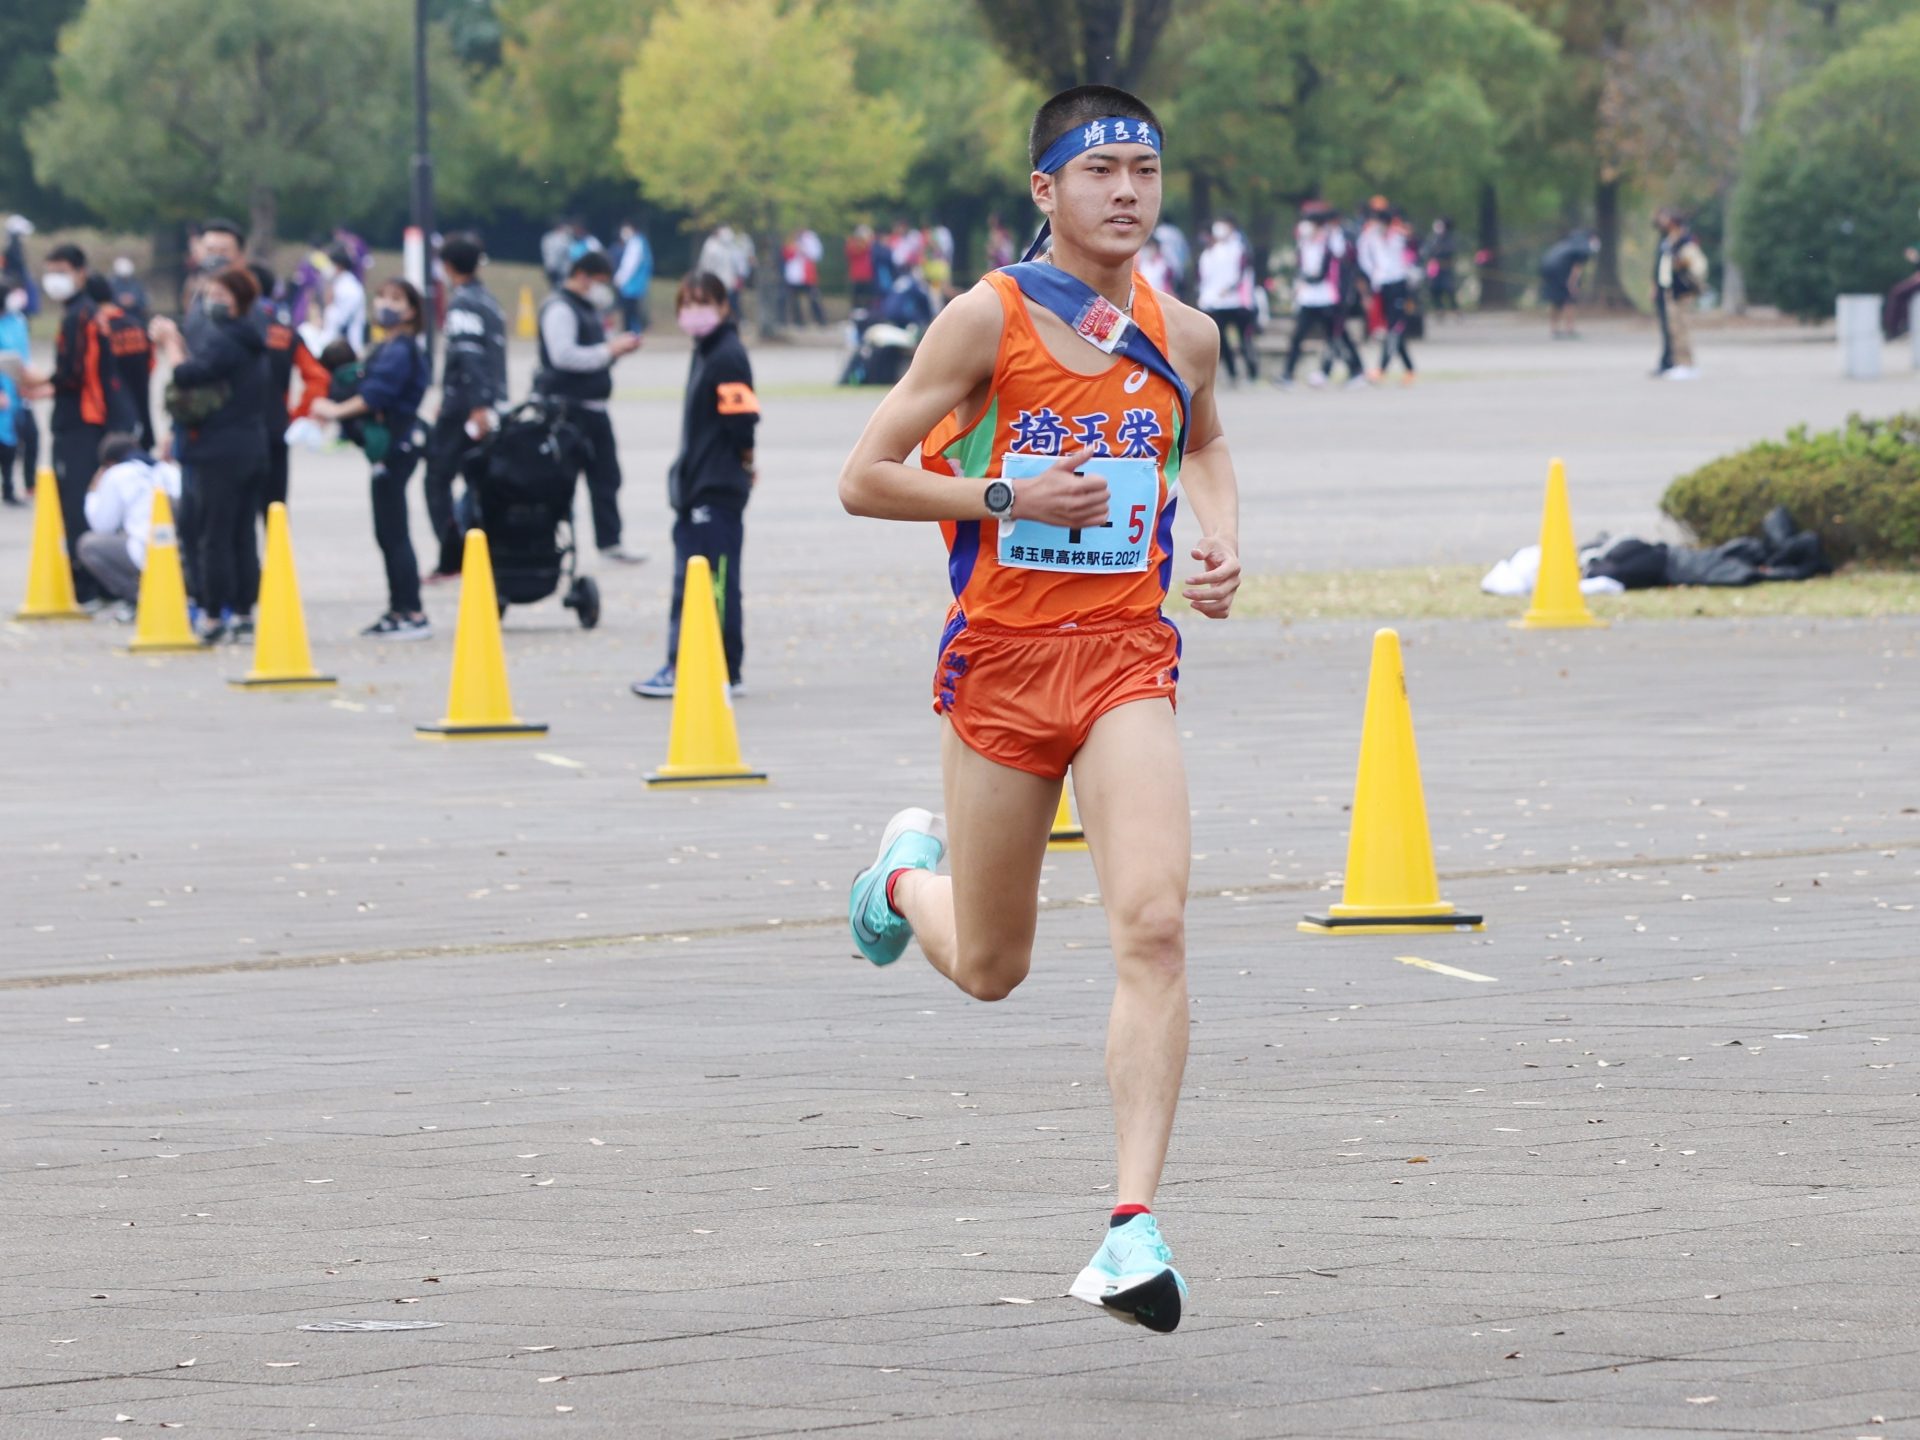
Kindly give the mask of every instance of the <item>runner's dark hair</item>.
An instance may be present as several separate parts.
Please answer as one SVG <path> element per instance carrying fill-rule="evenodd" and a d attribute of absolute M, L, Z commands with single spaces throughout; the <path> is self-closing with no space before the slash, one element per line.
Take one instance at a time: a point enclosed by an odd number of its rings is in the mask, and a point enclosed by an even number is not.
<path fill-rule="evenodd" d="M 1030 162 L 1036 166 L 1047 149 L 1060 137 L 1075 128 L 1104 117 L 1117 117 L 1144 121 L 1164 136 L 1164 128 L 1152 109 L 1129 92 L 1106 85 L 1084 85 L 1061 92 L 1045 102 L 1036 113 L 1029 139 Z"/>

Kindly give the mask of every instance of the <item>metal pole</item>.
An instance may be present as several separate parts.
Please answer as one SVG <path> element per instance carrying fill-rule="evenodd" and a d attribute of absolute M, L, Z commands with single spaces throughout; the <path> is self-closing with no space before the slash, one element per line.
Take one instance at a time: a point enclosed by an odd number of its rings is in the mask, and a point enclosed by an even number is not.
<path fill-rule="evenodd" d="M 432 292 L 433 267 L 436 251 L 433 241 L 434 226 L 433 203 L 433 168 L 429 145 L 427 68 L 428 0 L 415 0 L 414 64 L 413 69 L 414 110 L 414 152 L 411 171 L 411 221 L 420 231 L 425 248 L 424 287 L 425 307 L 423 337 L 430 368 L 434 352 L 435 316 Z"/>

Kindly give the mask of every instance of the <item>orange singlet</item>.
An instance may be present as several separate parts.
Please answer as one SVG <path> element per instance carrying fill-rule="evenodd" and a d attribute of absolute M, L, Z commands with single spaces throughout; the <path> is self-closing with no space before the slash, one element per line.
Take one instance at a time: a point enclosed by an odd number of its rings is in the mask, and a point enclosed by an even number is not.
<path fill-rule="evenodd" d="M 1105 526 L 1070 532 L 1032 522 L 942 522 L 955 601 L 942 638 L 933 686 L 934 705 L 971 749 L 1001 764 L 1050 778 L 1061 778 L 1098 718 L 1121 704 L 1155 696 L 1174 701 L 1181 637 L 1160 611 L 1171 580 L 1181 410 L 1172 384 L 1122 356 L 1102 374 L 1085 376 L 1062 366 L 1044 346 L 1016 281 L 996 271 L 985 278 L 1002 300 L 1003 329 L 985 407 L 969 425 L 950 415 L 922 444 L 923 468 L 983 480 L 1034 474 L 1058 456 L 1089 448 L 1101 455 L 1083 468 L 1109 480 L 1110 518 Z M 1135 282 L 1132 320 L 1167 354 L 1165 317 L 1151 286 Z"/>

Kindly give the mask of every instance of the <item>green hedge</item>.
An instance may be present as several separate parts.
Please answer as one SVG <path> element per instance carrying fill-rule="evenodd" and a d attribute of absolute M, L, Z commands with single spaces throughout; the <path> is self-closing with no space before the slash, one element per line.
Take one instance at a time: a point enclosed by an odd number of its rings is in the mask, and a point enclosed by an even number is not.
<path fill-rule="evenodd" d="M 1909 566 L 1920 564 L 1920 411 L 1874 421 L 1851 415 L 1842 430 L 1811 434 L 1799 426 L 1782 442 L 1765 442 L 1716 461 L 1673 482 L 1662 501 L 1662 509 L 1707 546 L 1758 533 L 1762 519 L 1775 505 L 1785 505 L 1800 525 L 1817 532 L 1835 564 L 1854 560 Z"/>

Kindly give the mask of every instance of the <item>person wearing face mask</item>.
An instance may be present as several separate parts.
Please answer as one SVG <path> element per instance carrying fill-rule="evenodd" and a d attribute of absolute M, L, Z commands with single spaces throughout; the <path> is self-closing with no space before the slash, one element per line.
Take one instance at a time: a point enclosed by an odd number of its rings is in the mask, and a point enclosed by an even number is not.
<path fill-rule="evenodd" d="M 375 536 L 385 563 L 389 600 L 387 612 L 361 632 L 364 637 L 405 641 L 431 638 L 432 629 L 421 605 L 419 568 L 409 532 L 406 485 L 419 459 L 421 443 L 417 413 L 430 382 L 430 367 L 418 338 L 424 327 L 424 301 L 416 288 L 405 280 L 389 279 L 377 291 L 375 318 L 387 337 L 369 354 L 357 394 L 348 400 L 316 399 L 311 414 L 335 421 L 366 417 L 361 441 L 371 465 L 371 490 Z"/>
<path fill-rule="evenodd" d="M 99 587 L 78 562 L 78 537 L 85 532 L 84 497 L 97 465 L 97 452 L 122 397 L 121 384 L 94 299 L 87 293 L 88 268 L 86 254 L 71 243 L 55 247 L 48 255 L 41 288 L 49 300 L 64 306 L 52 376 L 44 388 L 52 391 L 52 457 L 74 572 L 77 596 L 82 605 L 96 608 L 104 601 Z M 30 382 L 29 398 L 43 387 Z"/>
<path fill-rule="evenodd" d="M 676 296 L 677 324 L 694 342 L 684 405 L 681 447 L 668 476 L 669 499 L 674 511 L 675 578 L 672 588 L 665 663 L 653 675 L 632 685 L 635 694 L 650 698 L 672 697 L 687 564 L 696 554 L 709 560 L 720 597 L 723 643 L 732 695 L 743 694 L 744 631 L 741 604 L 741 569 L 746 505 L 756 482 L 755 439 L 760 407 L 754 390 L 751 365 L 737 328 L 723 278 L 698 270 L 684 279 Z"/>
<path fill-rule="evenodd" d="M 115 258 L 112 267 L 112 279 L 110 283 L 114 303 L 144 328 L 151 318 L 151 304 L 148 292 L 139 277 L 133 259 L 125 255 Z"/>
<path fill-rule="evenodd" d="M 151 403 L 151 380 L 156 363 L 146 321 L 135 318 L 118 304 L 111 284 L 104 275 L 91 274 L 85 289 L 95 305 L 103 342 L 119 381 L 117 393 L 111 397 L 109 428 L 136 434 L 143 448 L 152 449 L 155 435 Z"/>
<path fill-rule="evenodd" d="M 367 343 L 367 306 L 364 286 L 354 271 L 351 254 L 341 245 L 327 251 L 326 303 L 322 323 L 322 344 L 342 338 L 352 345 L 357 353 L 365 351 Z"/>
<path fill-rule="evenodd" d="M 1410 258 L 1407 233 L 1395 212 L 1383 196 L 1374 196 L 1358 242 L 1358 263 L 1372 292 L 1380 300 L 1382 333 L 1380 361 L 1370 378 L 1382 379 L 1397 354 L 1404 368 L 1403 384 L 1414 383 L 1415 367 L 1407 345 L 1408 305 L 1416 263 Z"/>
<path fill-rule="evenodd" d="M 1229 330 L 1237 332 L 1239 355 L 1250 381 L 1258 379 L 1258 357 L 1255 345 L 1254 277 L 1250 252 L 1234 223 L 1222 218 L 1212 225 L 1211 240 L 1198 259 L 1198 307 L 1212 318 L 1219 329 L 1221 358 L 1230 384 L 1238 384 L 1234 345 L 1229 342 Z"/>
<path fill-rule="evenodd" d="M 649 324 L 647 299 L 654 268 L 653 252 L 646 236 L 630 221 L 621 226 L 618 266 L 614 276 L 614 285 L 618 294 L 622 330 L 634 333 L 644 332 Z"/>
<path fill-rule="evenodd" d="M 613 389 L 611 366 L 642 344 L 640 335 L 626 331 L 609 338 L 600 317 L 614 305 L 613 266 L 604 251 L 586 250 L 571 262 L 565 281 L 544 303 L 539 316 L 539 365 L 533 387 L 538 398 L 563 410 L 585 442 L 585 470 L 596 543 L 602 557 L 625 563 L 641 563 L 645 555 L 622 546 L 617 496 L 622 476 L 608 406 Z"/>
<path fill-rule="evenodd" d="M 451 298 L 444 328 L 446 342 L 439 412 L 427 436 L 424 487 L 430 520 L 440 547 L 438 561 L 430 581 L 452 578 L 460 573 L 462 536 L 455 519 L 453 480 L 473 461 L 475 448 L 496 426 L 497 411 L 507 402 L 506 324 L 502 308 L 478 276 L 486 254 L 477 236 L 459 233 L 444 240 L 439 253 L 450 284 Z"/>
<path fill-rule="evenodd" d="M 24 382 L 30 374 L 30 337 L 27 318 L 29 295 L 24 282 L 8 275 L 0 275 L 0 359 L 18 366 L 18 376 L 13 379 L 6 428 L 12 436 L 8 442 L 20 462 L 25 494 L 33 494 L 40 447 L 38 423 Z M 12 455 L 4 467 L 4 493 L 0 493 L 0 503 L 19 505 L 12 479 Z"/>
<path fill-rule="evenodd" d="M 174 366 L 166 404 L 174 422 L 174 448 L 186 474 L 183 499 L 190 495 L 195 515 L 193 585 L 203 613 L 200 628 L 202 643 L 245 640 L 253 631 L 251 615 L 260 584 L 256 518 L 268 467 L 265 423 L 268 377 L 265 344 L 255 311 L 260 296 L 257 280 L 244 265 L 235 265 L 206 278 L 196 299 L 198 319 L 191 334 L 163 317 L 153 321 L 152 334 L 161 355 Z"/>

